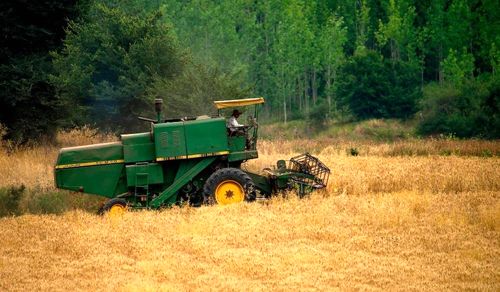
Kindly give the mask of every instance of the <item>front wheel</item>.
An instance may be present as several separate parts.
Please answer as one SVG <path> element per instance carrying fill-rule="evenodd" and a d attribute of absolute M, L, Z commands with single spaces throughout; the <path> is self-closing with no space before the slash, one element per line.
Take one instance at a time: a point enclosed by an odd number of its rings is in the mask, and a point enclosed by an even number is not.
<path fill-rule="evenodd" d="M 99 215 L 107 215 L 111 217 L 120 216 L 124 214 L 126 212 L 127 208 L 127 203 L 125 199 L 119 198 L 113 198 L 108 201 L 102 206 L 98 212 Z"/>
<path fill-rule="evenodd" d="M 235 168 L 224 168 L 216 171 L 206 180 L 203 191 L 204 190 L 205 201 L 209 204 L 215 204 L 225 205 L 247 201 L 251 201 L 255 200 L 255 186 L 251 178 L 246 173 L 239 169 Z"/>

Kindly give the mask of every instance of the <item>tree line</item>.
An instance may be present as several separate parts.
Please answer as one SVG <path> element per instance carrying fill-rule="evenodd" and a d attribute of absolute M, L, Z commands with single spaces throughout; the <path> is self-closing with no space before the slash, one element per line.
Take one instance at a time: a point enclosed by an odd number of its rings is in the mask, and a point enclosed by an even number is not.
<path fill-rule="evenodd" d="M 25 139 L 53 133 L 59 127 L 89 124 L 112 130 L 134 130 L 141 127 L 134 117 L 150 113 L 152 98 L 164 97 L 168 116 L 206 114 L 211 100 L 260 96 L 266 97 L 264 119 L 286 122 L 294 119 L 308 119 L 319 127 L 329 120 L 351 120 L 373 118 L 417 118 L 421 134 L 447 133 L 463 137 L 499 138 L 500 6 L 496 0 L 439 0 L 427 1 L 405 0 L 359 0 L 351 1 L 329 0 L 190 0 L 57 1 L 49 0 L 19 5 L 19 1 L 8 0 L 0 4 L 5 44 L 2 48 L 0 73 L 2 98 L 0 122 L 7 126 L 10 138 Z M 33 15 L 22 18 L 26 10 Z"/>

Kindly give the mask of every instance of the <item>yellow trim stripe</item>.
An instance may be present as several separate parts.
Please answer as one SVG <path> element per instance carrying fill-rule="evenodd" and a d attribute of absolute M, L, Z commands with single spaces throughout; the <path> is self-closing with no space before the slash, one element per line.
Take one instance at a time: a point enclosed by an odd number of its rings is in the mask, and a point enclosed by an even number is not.
<path fill-rule="evenodd" d="M 183 159 L 188 159 L 197 158 L 214 156 L 223 155 L 229 154 L 229 151 L 221 151 L 219 152 L 207 153 L 201 154 L 197 154 L 187 155 L 168 157 L 158 157 L 157 156 L 156 161 L 165 161 Z"/>
<path fill-rule="evenodd" d="M 112 160 L 102 161 L 90 162 L 70 164 L 56 165 L 55 168 L 58 169 L 73 168 L 80 167 L 93 166 L 104 165 L 124 163 L 126 161 L 122 160 Z M 158 157 L 155 161 L 164 161 L 182 159 L 188 159 L 205 157 L 223 155 L 229 154 L 229 151 L 221 151 L 219 152 L 208 153 L 200 154 L 196 154 L 179 156 L 169 157 Z"/>
<path fill-rule="evenodd" d="M 56 164 L 55 169 L 57 169 L 73 168 L 80 167 L 93 166 L 104 165 L 117 164 L 126 162 L 123 160 L 108 160 L 106 161 L 99 161 L 93 162 L 79 163 L 71 164 L 57 165 Z"/>

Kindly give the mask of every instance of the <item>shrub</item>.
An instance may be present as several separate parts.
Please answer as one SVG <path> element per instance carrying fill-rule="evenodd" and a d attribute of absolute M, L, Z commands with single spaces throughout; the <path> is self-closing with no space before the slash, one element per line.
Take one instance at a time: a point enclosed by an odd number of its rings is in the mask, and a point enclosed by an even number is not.
<path fill-rule="evenodd" d="M 353 147 L 349 149 L 348 152 L 351 156 L 358 156 L 359 154 L 359 150 L 357 148 Z"/>
<path fill-rule="evenodd" d="M 328 115 L 329 111 L 328 104 L 324 101 L 320 101 L 314 106 L 312 108 L 308 115 L 308 120 L 310 124 L 313 128 L 318 129 L 325 125 L 325 124 L 328 119 Z"/>
<path fill-rule="evenodd" d="M 358 119 L 377 118 L 409 118 L 416 112 L 416 103 L 421 98 L 420 81 L 418 75 L 418 71 L 416 67 L 406 62 L 385 60 L 379 53 L 371 51 L 364 54 L 355 56 L 343 66 L 341 76 L 344 76 L 339 82 L 340 106 L 347 106 Z"/>
<path fill-rule="evenodd" d="M 20 185 L 18 186 L 13 186 L 6 188 L 0 189 L 0 216 L 18 215 L 20 214 L 19 203 L 24 195 L 25 191 L 25 185 Z"/>
<path fill-rule="evenodd" d="M 27 214 L 60 214 L 67 211 L 77 209 L 85 210 L 94 214 L 105 200 L 101 197 L 61 190 L 46 190 L 42 188 L 36 187 L 28 189 L 23 185 L 2 188 L 0 188 L 0 217 Z"/>
<path fill-rule="evenodd" d="M 417 130 L 419 134 L 427 135 L 440 134 L 453 135 L 461 138 L 472 137 L 496 138 L 500 137 L 500 119 L 499 115 L 500 101 L 500 87 L 498 82 L 494 79 L 489 79 L 485 80 L 471 80 L 458 87 L 450 84 L 441 85 L 432 84 L 425 87 L 424 92 L 424 97 L 421 103 L 420 123 Z"/>

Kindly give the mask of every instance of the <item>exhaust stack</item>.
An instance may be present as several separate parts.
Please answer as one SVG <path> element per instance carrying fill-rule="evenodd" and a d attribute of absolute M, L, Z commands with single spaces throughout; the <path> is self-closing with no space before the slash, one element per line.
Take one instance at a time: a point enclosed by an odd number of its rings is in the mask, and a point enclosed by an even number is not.
<path fill-rule="evenodd" d="M 156 98 L 155 101 L 155 111 L 157 115 L 157 123 L 161 123 L 163 118 L 162 117 L 162 110 L 163 100 L 160 98 Z"/>

